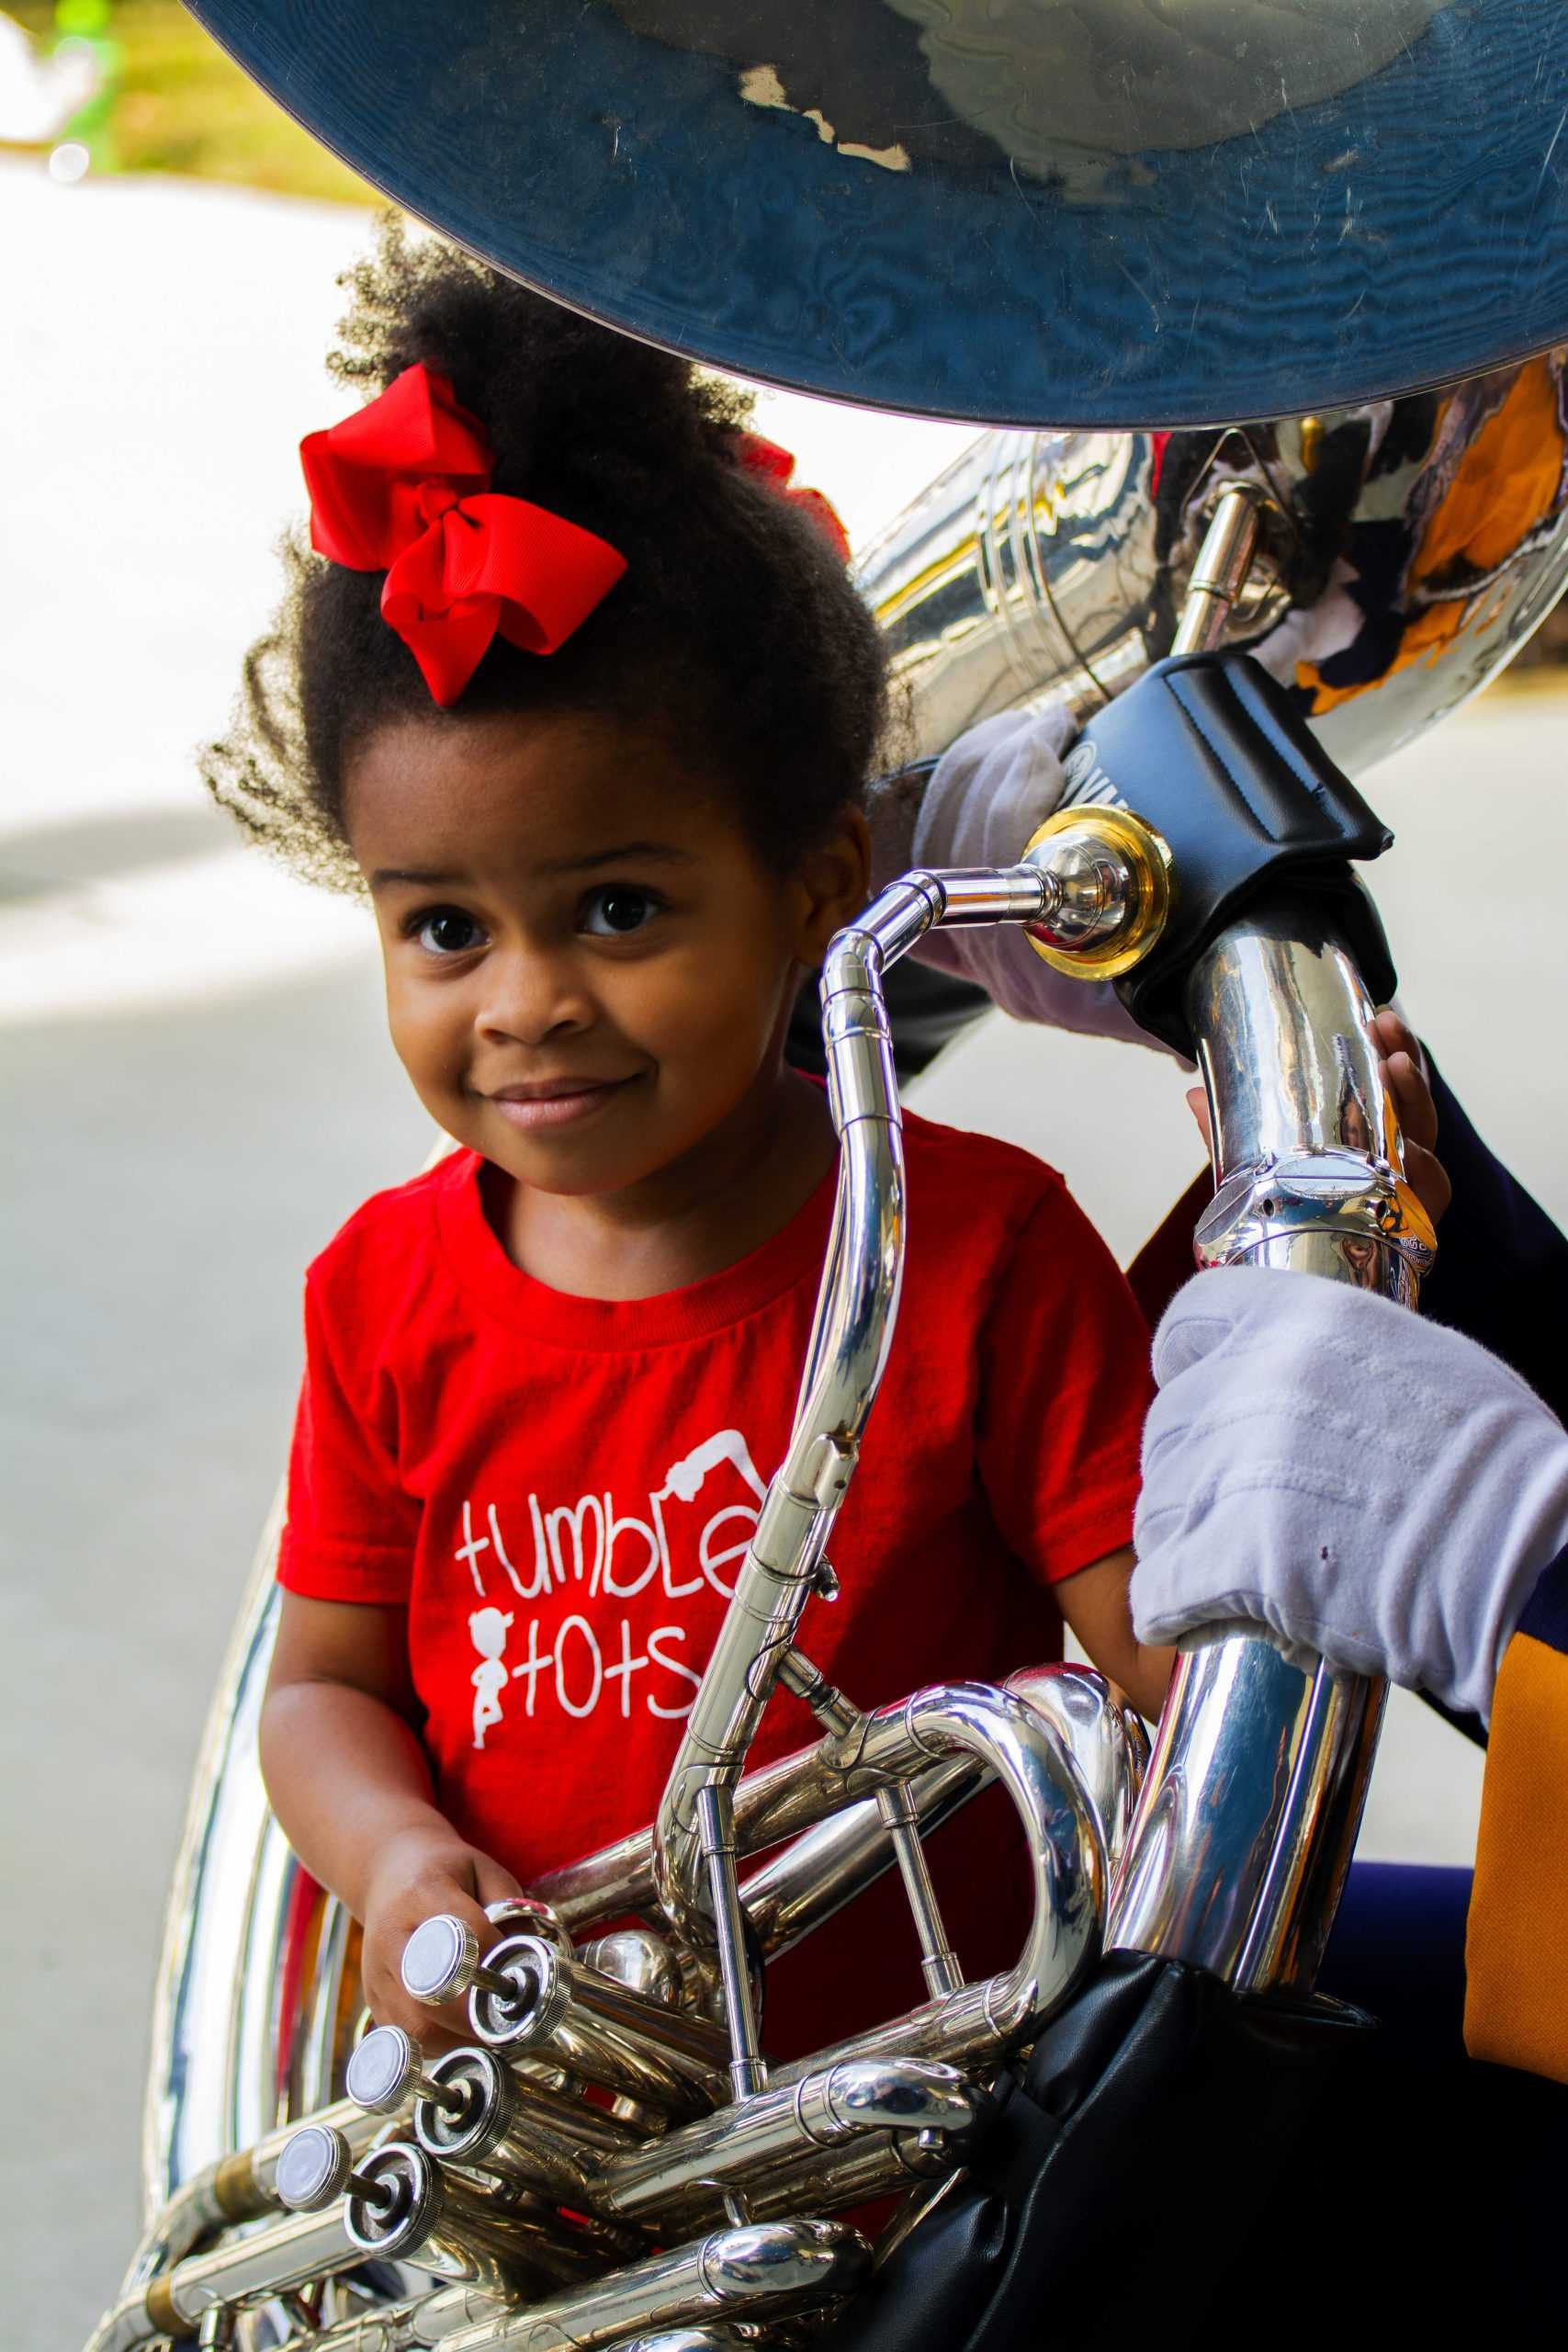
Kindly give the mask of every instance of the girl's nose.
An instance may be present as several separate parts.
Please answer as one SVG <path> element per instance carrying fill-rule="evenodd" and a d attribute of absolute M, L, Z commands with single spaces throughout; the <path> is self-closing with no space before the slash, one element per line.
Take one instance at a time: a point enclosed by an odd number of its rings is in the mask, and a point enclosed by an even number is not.
<path fill-rule="evenodd" d="M 536 1046 L 553 1035 L 579 1034 L 592 1023 L 592 1004 L 570 960 L 520 949 L 514 953 L 487 956 L 483 967 L 488 987 L 476 1017 L 476 1028 L 487 1037 Z"/>

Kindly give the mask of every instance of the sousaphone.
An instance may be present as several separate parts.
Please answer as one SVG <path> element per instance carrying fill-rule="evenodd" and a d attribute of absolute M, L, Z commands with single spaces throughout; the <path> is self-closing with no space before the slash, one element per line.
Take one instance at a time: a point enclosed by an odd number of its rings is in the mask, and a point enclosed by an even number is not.
<path fill-rule="evenodd" d="M 830 2323 L 840 2344 L 873 2341 L 922 2245 L 960 2246 L 965 2170 L 1025 2115 L 1096 1989 L 1176 1969 L 1311 2042 L 1311 1988 L 1352 1847 L 1382 1708 L 1377 1687 L 1230 1638 L 1182 1661 L 1153 1747 L 1096 1676 L 1028 1665 L 1005 1690 L 933 1690 L 866 1717 L 810 1667 L 810 1613 L 828 1532 L 863 1442 L 897 1303 L 901 1157 L 886 978 L 908 949 L 978 923 L 1122 998 L 1138 1023 L 1199 1059 L 1213 1114 L 1216 1194 L 1196 1237 L 1200 1258 L 1309 1269 L 1413 1304 L 1432 1250 L 1367 1025 L 1393 967 L 1352 866 L 1387 838 L 1346 775 L 1439 716 L 1495 672 L 1551 606 L 1567 568 L 1568 8 L 1557 0 L 473 0 L 199 1 L 194 12 L 277 101 L 389 197 L 486 260 L 616 327 L 759 379 L 886 409 L 975 422 L 975 446 L 859 559 L 929 760 L 979 718 L 1029 706 L 1069 755 L 1067 803 L 995 868 L 906 876 L 836 943 L 823 978 L 824 1048 L 842 1146 L 840 1208 L 793 1434 L 653 1823 L 604 1855 L 562 1858 L 481 1959 L 438 1920 L 413 1939 L 410 1984 L 469 1995 L 473 2047 L 432 2064 L 385 2032 L 359 2042 L 353 1925 L 300 1871 L 266 1812 L 253 1750 L 270 1635 L 267 1545 L 213 1712 L 171 1906 L 147 2115 L 148 2232 L 93 2352 L 175 2339 L 320 2352 L 792 2343 Z M 779 2074 L 758 2045 L 754 1972 L 877 1872 L 896 1867 L 909 1892 L 930 1996 L 916 2011 Z M 932 1905 L 920 1834 L 990 1781 L 1004 1785 L 1024 1825 L 1034 1917 L 1014 1968 L 972 1984 Z M 750 1738 L 777 1681 L 815 1706 L 821 1739 L 784 1764 L 747 1773 Z M 944 2341 L 1011 2341 L 993 2302 L 986 2326 L 948 2316 Z M 894 2195 L 897 2215 L 873 2244 L 845 2214 Z"/>

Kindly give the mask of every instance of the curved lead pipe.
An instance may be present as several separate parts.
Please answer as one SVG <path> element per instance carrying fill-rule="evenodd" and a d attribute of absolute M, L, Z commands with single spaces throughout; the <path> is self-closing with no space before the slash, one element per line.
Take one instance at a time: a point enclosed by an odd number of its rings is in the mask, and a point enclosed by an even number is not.
<path fill-rule="evenodd" d="M 823 1277 L 791 1443 L 772 1483 L 666 1785 L 653 1832 L 653 1874 L 659 1902 L 676 1930 L 699 1948 L 713 1943 L 696 1815 L 698 1792 L 710 1784 L 733 1789 L 796 1629 L 852 1469 L 886 1359 L 897 1307 L 903 1261 L 903 1168 L 900 1118 L 881 981 L 882 969 L 939 921 L 989 922 L 1039 916 L 1052 889 L 1046 866 L 908 876 L 886 890 L 829 945 L 821 983 L 830 1108 L 841 1146 L 834 1237 Z"/>

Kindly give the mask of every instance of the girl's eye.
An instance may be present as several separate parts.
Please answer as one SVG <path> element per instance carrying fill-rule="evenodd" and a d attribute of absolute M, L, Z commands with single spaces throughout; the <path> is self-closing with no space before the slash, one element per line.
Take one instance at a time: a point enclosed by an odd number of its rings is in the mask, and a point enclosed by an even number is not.
<path fill-rule="evenodd" d="M 630 886 L 611 885 L 591 893 L 582 907 L 579 928 L 587 933 L 603 937 L 624 936 L 643 929 L 662 908 L 664 902 L 652 891 Z"/>
<path fill-rule="evenodd" d="M 419 944 L 432 955 L 448 956 L 462 955 L 481 943 L 485 934 L 472 917 L 454 907 L 433 910 L 419 918 L 412 932 Z"/>

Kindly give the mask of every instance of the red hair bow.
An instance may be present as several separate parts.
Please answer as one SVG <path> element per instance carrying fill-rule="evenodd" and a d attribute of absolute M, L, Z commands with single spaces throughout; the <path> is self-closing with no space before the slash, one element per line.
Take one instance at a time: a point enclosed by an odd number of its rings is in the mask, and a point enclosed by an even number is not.
<path fill-rule="evenodd" d="M 739 455 L 743 469 L 761 477 L 807 516 L 846 563 L 852 555 L 850 537 L 840 518 L 826 495 L 813 489 L 789 487 L 797 461 L 792 453 L 757 435 L 746 432 L 739 435 Z"/>
<path fill-rule="evenodd" d="M 551 654 L 577 629 L 626 571 L 625 558 L 603 539 L 538 504 L 489 491 L 493 460 L 482 425 L 456 401 L 450 381 L 416 363 L 355 415 L 301 442 L 300 456 L 311 501 L 310 538 L 315 550 L 347 569 L 385 571 L 381 615 L 410 648 L 438 706 L 457 702 L 496 634 L 531 653 Z"/>

